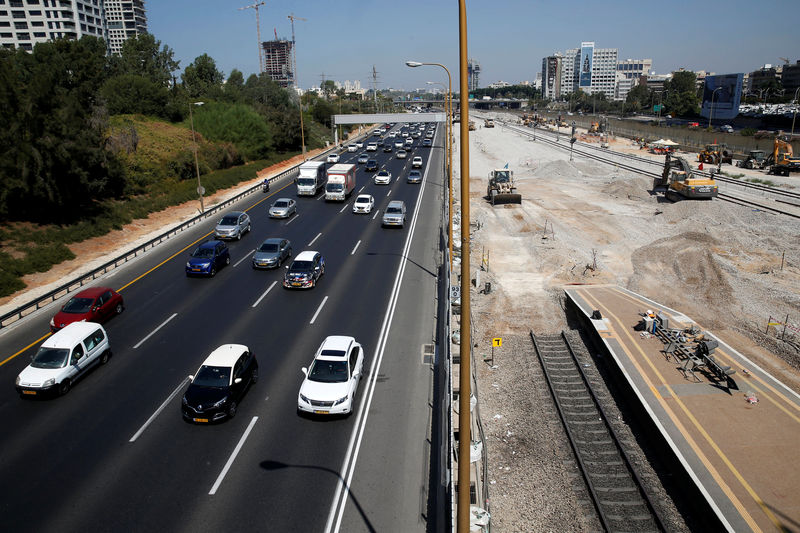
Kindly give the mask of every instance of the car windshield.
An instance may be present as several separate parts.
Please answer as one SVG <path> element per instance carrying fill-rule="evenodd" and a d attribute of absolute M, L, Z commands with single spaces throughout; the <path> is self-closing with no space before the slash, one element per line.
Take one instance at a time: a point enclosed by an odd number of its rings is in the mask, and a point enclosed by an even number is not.
<path fill-rule="evenodd" d="M 85 313 L 89 311 L 94 300 L 90 298 L 73 297 L 66 303 L 62 311 L 66 313 L 77 313 L 75 314 Z"/>
<path fill-rule="evenodd" d="M 343 185 L 341 184 L 328 184 L 327 187 L 327 191 L 334 192 L 342 191 L 343 189 Z"/>
<path fill-rule="evenodd" d="M 211 248 L 206 248 L 198 247 L 194 252 L 191 257 L 200 258 L 212 258 L 214 254 L 214 250 Z"/>
<path fill-rule="evenodd" d="M 68 361 L 70 351 L 66 349 L 51 348 L 41 347 L 32 360 L 31 366 L 35 368 L 46 369 L 52 369 L 65 367 Z"/>
<path fill-rule="evenodd" d="M 417 171 L 412 171 L 411 173 L 410 171 L 410 176 L 415 177 L 421 176 L 419 175 L 421 174 Z"/>
<path fill-rule="evenodd" d="M 360 197 L 356 199 L 356 203 L 369 203 L 369 198 L 364 198 Z"/>
<path fill-rule="evenodd" d="M 289 207 L 288 206 L 288 201 L 277 201 L 274 203 L 274 207 L 279 208 Z"/>
<path fill-rule="evenodd" d="M 298 183 L 305 186 L 307 185 L 312 187 L 315 183 L 315 178 L 304 177 L 298 179 Z"/>
<path fill-rule="evenodd" d="M 291 270 L 310 270 L 313 265 L 313 261 L 306 261 L 302 260 L 298 261 L 297 260 L 292 263 Z"/>
<path fill-rule="evenodd" d="M 259 249 L 260 252 L 277 252 L 278 250 L 278 245 L 275 243 L 264 243 Z"/>
<path fill-rule="evenodd" d="M 495 178 L 496 182 L 501 183 L 506 183 L 510 180 L 508 171 L 497 171 L 495 175 Z"/>
<path fill-rule="evenodd" d="M 398 214 L 402 213 L 402 210 L 398 207 L 389 207 L 386 212 L 390 214 Z"/>
<path fill-rule="evenodd" d="M 214 387 L 227 387 L 230 383 L 231 368 L 227 367 L 211 366 L 203 365 L 199 370 L 192 383 L 199 386 Z"/>
<path fill-rule="evenodd" d="M 229 215 L 224 217 L 220 220 L 219 225 L 224 226 L 229 226 L 236 225 L 238 222 L 238 216 L 233 215 Z"/>
<path fill-rule="evenodd" d="M 378 176 L 385 177 L 389 176 L 389 173 L 386 171 L 380 171 L 378 174 Z"/>
<path fill-rule="evenodd" d="M 347 365 L 347 361 L 336 361 L 322 360 L 316 359 L 308 373 L 308 379 L 312 381 L 327 383 L 345 382 L 348 380 Z"/>

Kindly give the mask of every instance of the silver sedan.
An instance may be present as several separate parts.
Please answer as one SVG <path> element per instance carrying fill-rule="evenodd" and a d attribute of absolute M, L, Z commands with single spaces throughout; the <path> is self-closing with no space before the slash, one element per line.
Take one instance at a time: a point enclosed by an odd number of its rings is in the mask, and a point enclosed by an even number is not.
<path fill-rule="evenodd" d="M 272 205 L 269 210 L 269 216 L 272 218 L 287 218 L 294 214 L 297 212 L 297 208 L 295 200 L 287 198 L 278 198 Z"/>

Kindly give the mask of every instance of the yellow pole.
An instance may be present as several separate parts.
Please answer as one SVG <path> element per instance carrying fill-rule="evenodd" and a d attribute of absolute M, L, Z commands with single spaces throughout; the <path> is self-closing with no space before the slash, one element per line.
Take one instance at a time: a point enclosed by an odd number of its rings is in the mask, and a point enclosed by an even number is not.
<path fill-rule="evenodd" d="M 469 202 L 469 155 L 467 53 L 467 25 L 465 0 L 459 0 L 459 52 L 460 74 L 460 142 L 461 146 L 460 161 L 461 193 L 461 318 L 459 402 L 458 484 L 457 517 L 457 533 L 469 533 L 471 418 L 470 414 L 471 360 L 470 281 Z"/>

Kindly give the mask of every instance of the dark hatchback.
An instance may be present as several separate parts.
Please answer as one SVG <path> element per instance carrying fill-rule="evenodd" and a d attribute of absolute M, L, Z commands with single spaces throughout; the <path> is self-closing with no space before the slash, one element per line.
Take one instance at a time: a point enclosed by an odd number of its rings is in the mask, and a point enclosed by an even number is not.
<path fill-rule="evenodd" d="M 211 423 L 234 417 L 238 409 L 238 405 L 251 385 L 258 381 L 258 365 L 254 354 L 245 345 L 229 344 L 218 347 L 208 356 L 195 375 L 190 377 L 190 384 L 182 400 L 182 416 L 187 422 L 202 423 Z"/>
<path fill-rule="evenodd" d="M 370 159 L 366 164 L 365 168 L 363 169 L 366 171 L 373 171 L 378 169 L 378 163 L 376 159 Z"/>
<path fill-rule="evenodd" d="M 220 241 L 213 240 L 201 244 L 192 254 L 185 265 L 186 276 L 197 275 L 203 275 L 214 276 L 218 270 L 230 263 L 230 257 L 229 250 L 226 244 Z"/>

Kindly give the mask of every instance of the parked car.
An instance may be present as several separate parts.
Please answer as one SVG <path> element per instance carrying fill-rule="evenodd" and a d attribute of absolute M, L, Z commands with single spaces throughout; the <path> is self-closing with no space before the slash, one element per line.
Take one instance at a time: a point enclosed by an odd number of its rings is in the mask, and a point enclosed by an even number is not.
<path fill-rule="evenodd" d="M 359 164 L 364 164 L 368 162 L 369 158 L 369 156 L 365 154 L 362 154 L 358 157 L 357 162 Z"/>
<path fill-rule="evenodd" d="M 423 161 L 422 157 L 418 156 L 415 156 L 412 160 L 412 168 L 421 168 L 423 165 Z"/>
<path fill-rule="evenodd" d="M 296 257 L 291 265 L 287 267 L 284 278 L 283 286 L 286 288 L 311 288 L 315 287 L 318 280 L 325 273 L 325 263 L 324 259 L 320 253 L 315 251 L 303 251 Z"/>
<path fill-rule="evenodd" d="M 292 250 L 291 243 L 288 239 L 280 238 L 267 238 L 255 252 L 252 259 L 252 264 L 253 268 L 277 268 L 287 259 L 292 256 Z"/>
<path fill-rule="evenodd" d="M 124 302 L 122 296 L 112 289 L 107 287 L 94 287 L 80 291 L 67 301 L 50 321 L 50 332 L 55 332 L 74 322 L 85 321 L 103 323 L 112 317 L 122 313 L 124 309 Z"/>
<path fill-rule="evenodd" d="M 296 213 L 297 209 L 296 201 L 289 198 L 279 198 L 270 206 L 269 213 L 270 218 L 287 218 Z"/>
<path fill-rule="evenodd" d="M 370 159 L 366 164 L 365 169 L 366 171 L 370 171 L 377 170 L 378 168 L 378 164 L 377 160 L 373 159 Z"/>
<path fill-rule="evenodd" d="M 386 185 L 390 184 L 392 177 L 391 173 L 386 170 L 381 170 L 373 177 L 374 183 L 378 185 Z"/>
<path fill-rule="evenodd" d="M 327 163 L 338 163 L 340 158 L 338 153 L 332 153 L 328 155 L 326 159 Z"/>
<path fill-rule="evenodd" d="M 215 240 L 204 242 L 194 250 L 186 264 L 185 270 L 187 276 L 194 275 L 208 275 L 214 277 L 218 270 L 230 263 L 230 256 L 228 247 L 224 242 Z"/>
<path fill-rule="evenodd" d="M 422 176 L 420 171 L 418 170 L 411 170 L 407 176 L 407 183 L 413 183 L 411 184 L 421 183 L 422 181 Z"/>
<path fill-rule="evenodd" d="M 404 159 L 407 157 L 407 153 L 406 151 L 401 149 L 397 151 L 396 156 L 397 159 Z"/>
<path fill-rule="evenodd" d="M 22 397 L 34 397 L 52 394 L 64 395 L 70 390 L 73 384 L 91 368 L 99 364 L 105 364 L 111 356 L 111 347 L 106 333 L 101 325 L 93 322 L 73 322 L 51 336 L 44 341 L 30 363 L 16 378 L 15 388 Z"/>
<path fill-rule="evenodd" d="M 406 209 L 404 201 L 394 200 L 389 202 L 382 218 L 382 226 L 399 226 L 403 228 L 406 216 Z"/>
<path fill-rule="evenodd" d="M 353 213 L 370 213 L 374 206 L 374 199 L 372 195 L 366 194 L 360 194 L 355 200 L 353 206 Z"/>
<path fill-rule="evenodd" d="M 215 349 L 205 360 L 194 375 L 189 375 L 190 383 L 183 397 L 181 410 L 183 418 L 187 421 L 197 423 L 211 423 L 234 417 L 239 405 L 250 386 L 258 381 L 258 364 L 254 355 L 247 346 L 238 344 L 226 344 Z"/>
<path fill-rule="evenodd" d="M 304 378 L 299 390 L 297 408 L 299 413 L 307 413 L 328 415 L 341 414 L 346 415 L 353 411 L 356 393 L 363 373 L 364 359 L 363 347 L 351 336 L 329 336 L 322 343 L 316 352 L 310 366 L 301 368 Z"/>
<path fill-rule="evenodd" d="M 215 239 L 233 239 L 240 240 L 243 234 L 251 231 L 251 221 L 249 215 L 243 212 L 231 212 L 222 217 L 215 228 Z"/>

